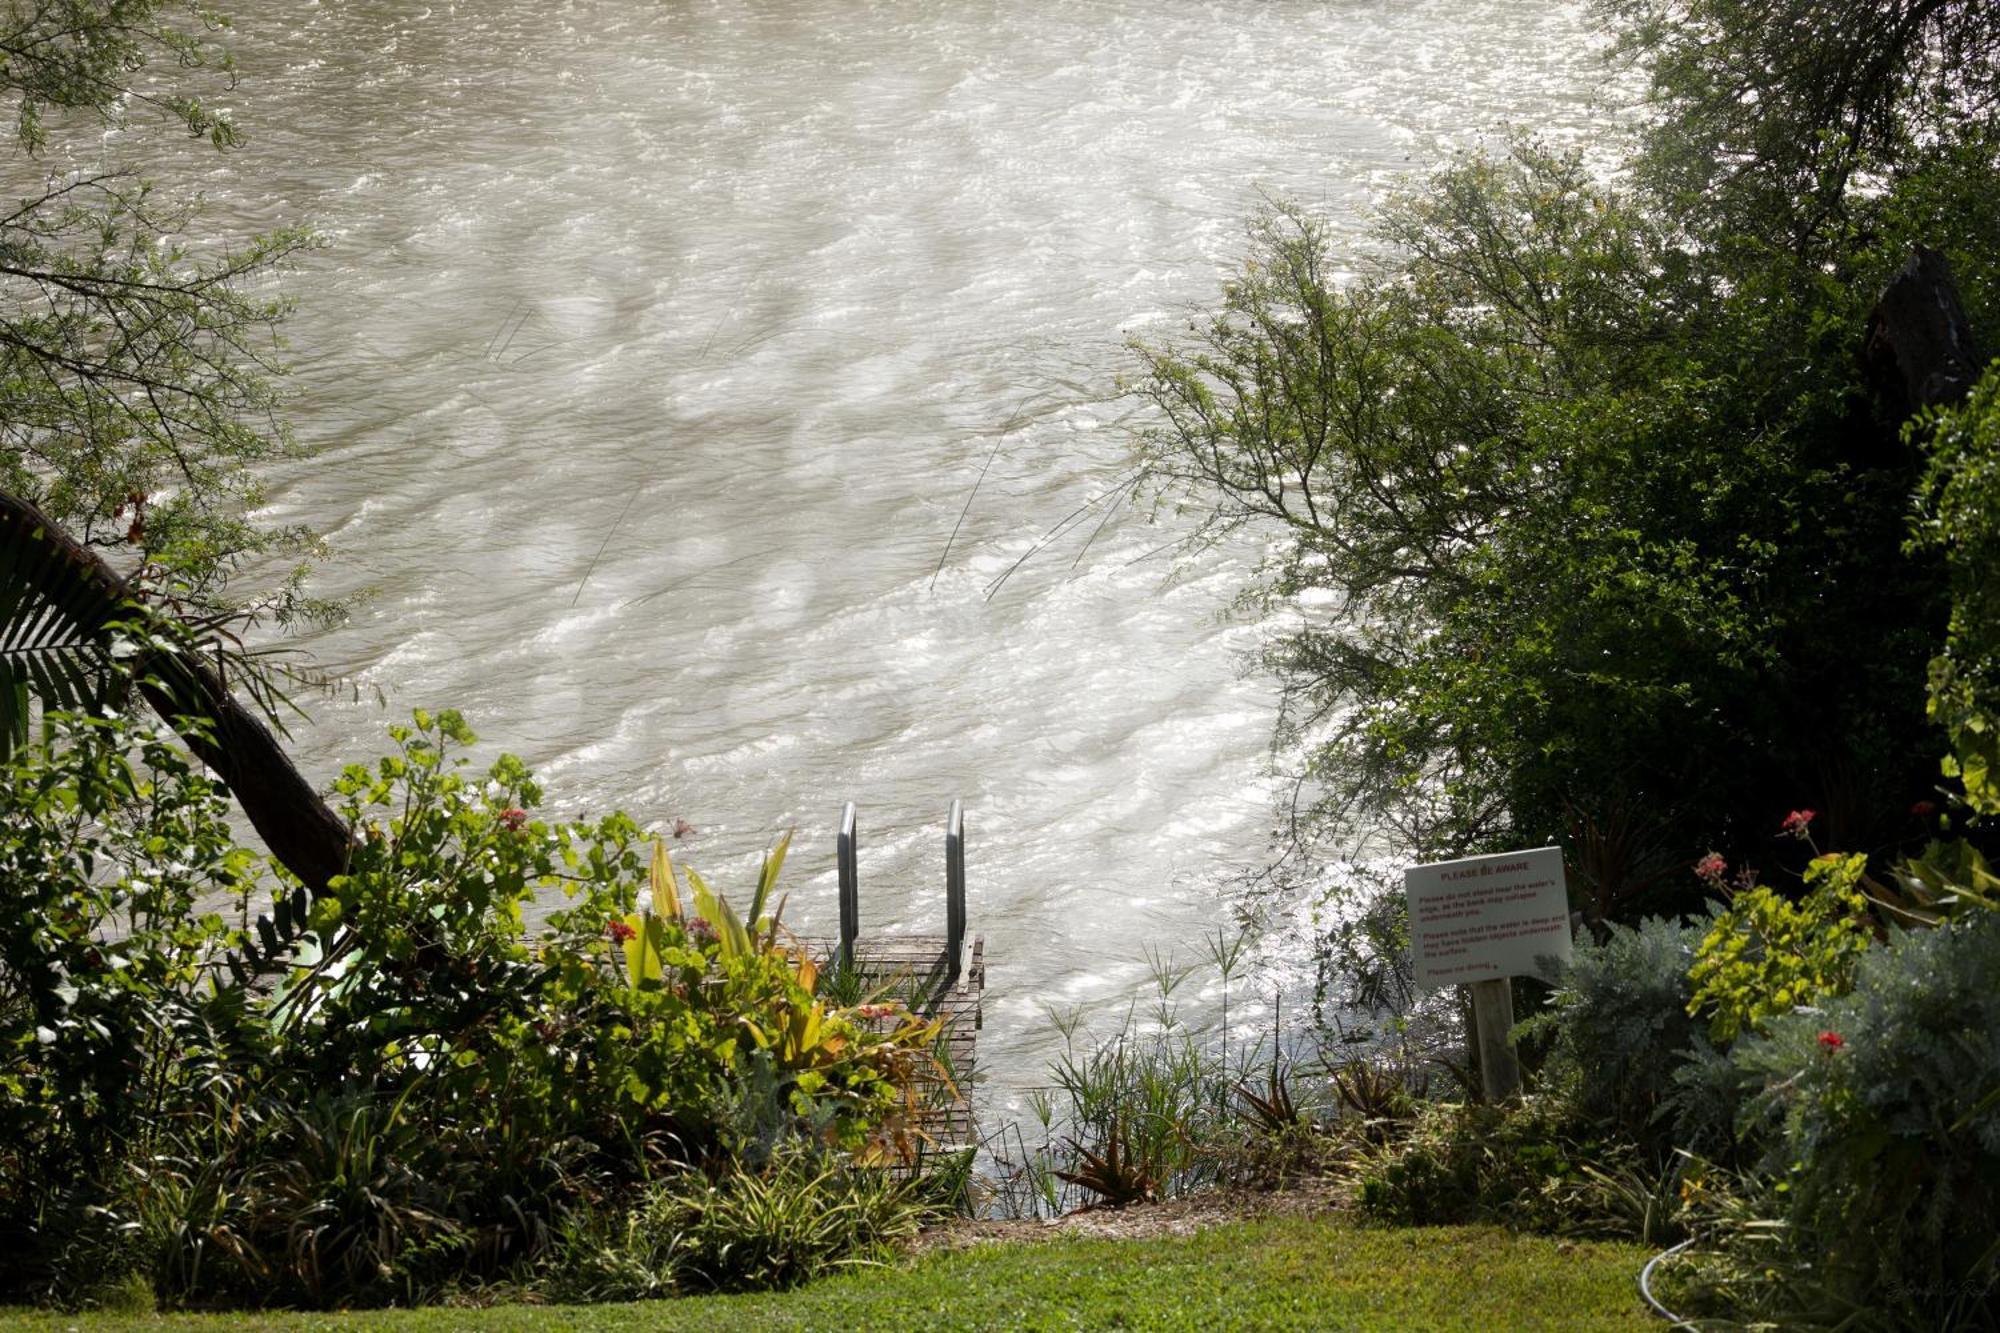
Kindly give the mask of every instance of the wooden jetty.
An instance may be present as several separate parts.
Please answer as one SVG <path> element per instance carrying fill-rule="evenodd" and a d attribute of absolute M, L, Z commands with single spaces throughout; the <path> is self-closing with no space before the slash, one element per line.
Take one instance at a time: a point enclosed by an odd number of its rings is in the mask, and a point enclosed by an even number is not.
<path fill-rule="evenodd" d="M 857 810 L 851 801 L 844 808 L 838 842 L 840 936 L 827 944 L 827 955 L 858 972 L 865 992 L 885 988 L 897 996 L 914 996 L 923 1013 L 944 1020 L 939 1056 L 944 1075 L 931 1083 L 929 1105 L 918 1126 L 936 1149 L 968 1147 L 977 1142 L 970 1096 L 977 1067 L 976 1037 L 983 1024 L 983 995 L 986 973 L 982 936 L 967 939 L 962 802 L 952 801 L 946 832 L 946 928 L 942 935 L 863 934 L 860 926 Z"/>

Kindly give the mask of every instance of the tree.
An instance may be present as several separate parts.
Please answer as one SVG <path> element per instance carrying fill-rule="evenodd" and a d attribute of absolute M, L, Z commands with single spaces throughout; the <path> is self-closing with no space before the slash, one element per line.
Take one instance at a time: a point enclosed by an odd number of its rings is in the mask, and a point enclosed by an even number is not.
<path fill-rule="evenodd" d="M 1986 0 L 1602 0 L 1602 8 L 1623 27 L 1623 47 L 1650 64 L 1653 100 L 1662 114 L 1650 132 L 1641 168 L 1660 197 L 1697 228 L 1750 229 L 1766 242 L 1810 250 L 1837 239 L 1841 227 L 1892 179 L 1971 144 L 1981 145 L 1989 163 L 2000 140 L 2000 9 Z"/>
<path fill-rule="evenodd" d="M 315 894 L 348 867 L 350 832 L 292 764 L 263 720 L 237 700 L 223 673 L 233 656 L 180 620 L 150 608 L 95 552 L 81 546 L 28 503 L 0 491 L 0 762 L 25 734 L 30 686 L 47 706 L 94 713 L 128 705 L 134 693 L 178 729 L 191 752 L 226 784 L 274 856 Z"/>
<path fill-rule="evenodd" d="M 1898 441 L 1901 418 L 1869 389 L 1860 359 L 1886 242 L 1832 272 L 1779 251 L 1756 267 L 1688 242 L 1670 208 L 1597 185 L 1576 161 L 1520 144 L 1506 158 L 1464 160 L 1393 205 L 1382 223 L 1394 256 L 1353 284 L 1336 285 L 1320 229 L 1296 209 L 1266 220 L 1219 313 L 1174 343 L 1139 348 L 1157 423 L 1141 444 L 1154 478 L 1229 521 L 1257 523 L 1277 539 L 1265 591 L 1293 620 L 1268 650 L 1316 784 L 1309 828 L 1391 832 L 1405 851 L 1439 855 L 1562 839 L 1593 914 L 1624 917 L 1700 891 L 1686 867 L 1710 847 L 1765 864 L 1785 853 L 1769 836 L 1789 807 L 1815 806 L 1840 846 L 1877 846 L 1908 833 L 1906 808 L 1934 782 L 1941 744 L 1924 719 L 1925 672 L 1945 626 L 1949 593 L 1939 560 L 1903 546 L 1920 457 Z"/>
<path fill-rule="evenodd" d="M 224 20 L 204 5 L 181 0 L 9 0 L 0 11 L 0 93 L 14 108 L 17 166 L 39 180 L 32 193 L 0 211 L 0 488 L 17 494 L 110 555 L 147 592 L 210 612 L 238 600 L 226 583 L 250 558 L 306 554 L 314 543 L 308 531 L 262 527 L 245 516 L 262 498 L 256 465 L 297 451 L 277 413 L 278 325 L 288 306 L 256 287 L 314 241 L 304 229 L 284 229 L 199 258 L 187 240 L 198 213 L 191 204 L 167 202 L 131 165 L 79 166 L 106 129 L 133 130 L 135 107 L 225 150 L 240 138 L 231 120 L 179 84 L 201 78 L 226 91 L 232 66 L 213 40 Z M 261 600 L 281 616 L 314 611 L 294 580 Z"/>
<path fill-rule="evenodd" d="M 348 832 L 231 691 L 230 669 L 275 722 L 275 691 L 225 629 L 230 616 L 314 611 L 293 580 L 247 605 L 228 584 L 248 559 L 310 549 L 309 532 L 260 527 L 245 516 L 261 497 L 255 465 L 295 451 L 276 409 L 277 325 L 287 306 L 252 289 L 313 240 L 305 230 L 287 229 L 198 260 L 184 237 L 196 214 L 190 206 L 164 204 L 131 167 L 79 168 L 55 152 L 58 139 L 129 126 L 134 104 L 223 150 L 239 140 L 234 124 L 175 82 L 203 71 L 228 79 L 229 61 L 211 40 L 223 21 L 204 5 L 166 0 L 6 0 L 0 11 L 0 97 L 12 99 L 19 161 L 41 177 L 35 191 L 0 216 L 0 755 L 25 735 L 29 692 L 51 707 L 102 708 L 126 678 L 230 787 L 275 855 L 315 891 L 346 865 Z"/>
<path fill-rule="evenodd" d="M 1291 621 L 1267 654 L 1287 693 L 1286 727 L 1308 757 L 1309 831 L 1390 832 L 1404 851 L 1438 855 L 1561 838 L 1595 915 L 1627 915 L 1699 892 L 1686 867 L 1708 849 L 1768 867 L 1785 853 L 1769 836 L 1788 808 L 1815 807 L 1834 845 L 1884 849 L 1921 833 L 1907 811 L 1934 785 L 1945 741 L 1924 715 L 1927 671 L 1968 602 L 1958 538 L 1907 542 L 1926 438 L 1903 430 L 1910 411 L 1968 387 L 2000 322 L 2000 7 L 1972 1 L 1609 0 L 1603 8 L 1631 23 L 1624 49 L 1650 62 L 1661 118 L 1647 131 L 1622 191 L 1532 144 L 1454 164 L 1388 207 L 1381 222 L 1389 252 L 1357 281 L 1336 285 L 1324 235 L 1301 210 L 1282 209 L 1255 229 L 1252 254 L 1215 315 L 1176 341 L 1140 347 L 1140 390 L 1158 413 L 1140 448 L 1155 481 L 1226 522 L 1257 524 L 1274 541 L 1263 592 Z M 1945 327 L 1926 315 L 1955 290 Z"/>

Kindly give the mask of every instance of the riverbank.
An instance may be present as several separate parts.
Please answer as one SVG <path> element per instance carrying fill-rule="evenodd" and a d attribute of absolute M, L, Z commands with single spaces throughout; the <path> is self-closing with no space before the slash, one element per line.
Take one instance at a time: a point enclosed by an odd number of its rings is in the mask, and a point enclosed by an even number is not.
<path fill-rule="evenodd" d="M 0 1314 L 0 1333 L 52 1333 L 56 1330 L 313 1330 L 622 1330 L 930 1327 L 948 1329 L 1150 1328 L 1642 1329 L 1650 1326 L 1633 1280 L 1648 1252 L 1641 1246 L 1520 1235 L 1492 1227 L 1395 1228 L 1364 1226 L 1336 1210 L 1219 1221 L 1211 1209 L 1142 1208 L 1051 1223 L 978 1224 L 934 1234 L 920 1251 L 900 1266 L 862 1270 L 783 1293 L 696 1297 L 615 1305 L 444 1307 L 407 1311 L 186 1316 Z"/>

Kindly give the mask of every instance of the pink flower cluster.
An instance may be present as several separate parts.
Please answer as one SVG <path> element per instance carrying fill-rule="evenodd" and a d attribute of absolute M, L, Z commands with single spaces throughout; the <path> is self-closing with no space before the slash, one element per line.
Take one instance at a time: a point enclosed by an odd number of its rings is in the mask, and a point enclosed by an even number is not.
<path fill-rule="evenodd" d="M 612 920 L 607 927 L 607 933 L 612 941 L 618 945 L 636 937 L 638 933 L 636 929 L 624 921 L 618 920 Z"/>
<path fill-rule="evenodd" d="M 1711 852 L 1693 865 L 1694 872 L 1698 877 L 1712 885 L 1720 886 L 1728 871 L 1727 861 L 1719 853 Z"/>
<path fill-rule="evenodd" d="M 499 813 L 497 817 L 499 823 L 509 831 L 518 832 L 523 829 L 528 818 L 528 813 L 525 809 L 518 807 L 508 807 Z"/>
<path fill-rule="evenodd" d="M 1817 816 L 1818 812 L 1812 809 L 1799 809 L 1789 813 L 1784 820 L 1780 830 L 1781 834 L 1804 838 L 1807 834 L 1809 825 Z"/>

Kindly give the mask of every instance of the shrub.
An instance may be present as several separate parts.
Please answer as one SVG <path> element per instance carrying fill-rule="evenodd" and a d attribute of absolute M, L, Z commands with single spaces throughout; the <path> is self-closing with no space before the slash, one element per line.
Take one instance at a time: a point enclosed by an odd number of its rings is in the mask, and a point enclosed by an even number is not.
<path fill-rule="evenodd" d="M 671 1162 L 755 1168 L 797 1139 L 875 1161 L 906 1156 L 938 1026 L 894 1005 L 849 1008 L 815 997 L 816 967 L 762 910 L 782 864 L 782 846 L 767 859 L 747 924 L 690 871 L 698 915 L 679 910 L 670 861 L 656 856 L 652 912 L 635 910 L 648 874 L 638 829 L 621 814 L 578 824 L 542 821 L 533 776 L 509 755 L 474 777 L 460 750 L 474 739 L 455 712 L 392 729 L 397 750 L 374 765 L 348 767 L 336 786 L 355 841 L 349 868 L 313 901 L 231 842 L 225 802 L 165 737 L 119 720 L 53 719 L 55 742 L 16 754 L 0 792 L 0 944 L 0 1292 L 82 1304 L 108 1277 L 141 1272 L 167 1302 L 249 1301 L 328 1305 L 411 1299 L 459 1278 L 498 1274 L 544 1250 L 566 1211 L 613 1205 Z M 272 898 L 279 927 L 245 931 L 191 910 L 200 897 Z M 531 932 L 528 909 L 559 890 L 569 901 Z"/>
<path fill-rule="evenodd" d="M 1765 1085 L 1758 1109 L 1774 1121 L 1775 1148 L 1767 1168 L 1783 1183 L 1794 1258 L 1833 1296 L 1888 1310 L 1915 1326 L 1939 1327 L 1966 1320 L 2000 1295 L 2000 1020 L 2000 913 L 1974 912 L 1930 930 L 1899 932 L 1860 962 L 1852 991 L 1821 1008 L 1773 1019 L 1767 1035 L 1738 1043 L 1738 1065 Z"/>
<path fill-rule="evenodd" d="M 1673 1172 L 1648 1168 L 1621 1142 L 1581 1134 L 1560 1103 L 1539 1099 L 1514 1108 L 1430 1102 L 1420 1112 L 1404 1137 L 1366 1156 L 1360 1164 L 1360 1206 L 1371 1216 L 1405 1226 L 1490 1222 L 1564 1234 L 1662 1239 L 1670 1226 Z"/>
<path fill-rule="evenodd" d="M 1682 920 L 1647 918 L 1635 928 L 1612 925 L 1602 942 L 1578 942 L 1569 972 L 1548 1009 L 1522 1025 L 1523 1034 L 1545 1034 L 1553 1040 L 1547 1080 L 1564 1091 L 1582 1116 L 1662 1156 L 1675 1139 L 1667 1114 L 1678 1072 L 1690 1057 L 1709 1045 L 1689 1013 L 1690 989 L 1688 971 L 1705 927 Z"/>
<path fill-rule="evenodd" d="M 301 1106 L 217 1107 L 214 1121 L 190 1124 L 168 1150 L 134 1166 L 135 1179 L 121 1207 L 152 1259 L 151 1285 L 167 1302 L 314 1306 L 417 1301 L 431 1294 L 460 1266 L 470 1238 L 460 1220 L 457 1187 L 471 1167 L 438 1150 L 435 1129 L 410 1113 L 409 1101 L 337 1095 Z"/>
<path fill-rule="evenodd" d="M 0 772 L 0 1032 L 0 1292 L 68 1287 L 65 1263 L 85 1289 L 103 1280 L 115 1237 L 93 1212 L 115 1190 L 125 1154 L 147 1149 L 183 1082 L 213 1069 L 242 1037 L 246 1002 L 221 970 L 232 935 L 219 915 L 196 912 L 196 903 L 236 893 L 249 881 L 255 858 L 233 846 L 221 789 L 198 774 L 168 733 L 119 716 L 91 719 L 55 714 L 46 718 L 47 741 L 17 751 Z"/>
<path fill-rule="evenodd" d="M 1194 1035 L 1181 1029 L 1152 1033 L 1121 1032 L 1116 1039 L 1064 1052 L 1050 1073 L 1070 1103 L 1069 1134 L 1065 1141 L 1073 1165 L 1056 1175 L 1112 1206 L 1170 1197 L 1213 1181 L 1221 1166 L 1211 1150 L 1213 1132 L 1225 1112 L 1229 1089 L 1221 1066 Z"/>
<path fill-rule="evenodd" d="M 1865 854 L 1818 856 L 1805 870 L 1806 895 L 1794 904 L 1767 887 L 1757 886 L 1740 893 L 1728 910 L 1720 914 L 1699 946 L 1688 977 L 1693 989 L 1687 1013 L 1710 1012 L 1710 1033 L 1718 1042 L 1729 1043 L 1742 1033 L 1761 1029 L 1771 1018 L 1845 990 L 1855 964 L 1873 940 L 1873 923 L 1859 886 L 1866 870 Z"/>
<path fill-rule="evenodd" d="M 680 1173 L 650 1187 L 633 1207 L 594 1218 L 572 1218 L 551 1269 L 550 1290 L 560 1299 L 575 1301 L 633 1300 L 679 1292 L 744 1290 L 789 1287 L 842 1267 L 878 1262 L 894 1243 L 910 1238 L 936 1213 L 922 1180 L 850 1165 L 809 1150 L 790 1148 L 775 1154 L 761 1171 L 736 1168 L 713 1178 L 699 1173 Z"/>
<path fill-rule="evenodd" d="M 1946 773 L 1959 779 L 1967 805 L 1977 814 L 2000 815 L 2000 596 L 1991 573 L 2000 554 L 2000 362 L 1993 364 L 1960 407 L 1934 413 L 1910 424 L 1910 437 L 1928 444 L 1929 461 L 1919 492 L 1910 546 L 1942 555 L 1951 576 L 1953 595 L 1947 649 L 1931 663 L 1930 716 L 1951 735 L 1954 753 L 1946 762 Z"/>

